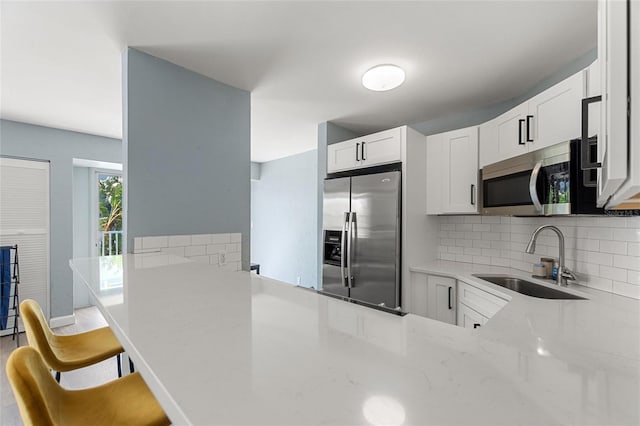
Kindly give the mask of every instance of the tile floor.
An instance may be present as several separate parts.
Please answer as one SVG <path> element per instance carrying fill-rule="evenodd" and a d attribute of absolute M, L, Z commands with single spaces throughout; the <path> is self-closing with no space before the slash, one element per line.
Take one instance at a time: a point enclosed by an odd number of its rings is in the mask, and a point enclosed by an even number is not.
<path fill-rule="evenodd" d="M 18 409 L 5 370 L 6 362 L 10 354 L 16 347 L 16 342 L 9 336 L 0 337 L 0 356 L 2 363 L 2 368 L 0 380 L 0 425 L 7 426 L 22 425 Z M 110 359 L 89 367 L 61 374 L 61 385 L 68 389 L 77 389 L 95 386 L 113 380 L 117 378 L 117 372 L 116 357 Z M 60 334 L 73 334 L 105 326 L 106 322 L 96 307 L 92 307 L 75 310 L 76 324 L 59 328 L 54 331 Z M 20 337 L 22 345 L 26 345 L 26 337 L 23 332 Z"/>

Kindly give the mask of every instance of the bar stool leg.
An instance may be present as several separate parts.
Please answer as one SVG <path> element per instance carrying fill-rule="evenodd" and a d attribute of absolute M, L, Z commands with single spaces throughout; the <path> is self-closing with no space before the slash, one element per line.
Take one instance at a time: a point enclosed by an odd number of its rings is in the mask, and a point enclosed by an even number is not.
<path fill-rule="evenodd" d="M 55 377 L 56 381 L 59 383 L 60 383 L 61 377 L 61 372 L 59 371 L 57 371 Z"/>
<path fill-rule="evenodd" d="M 130 358 L 129 357 L 129 362 L 130 372 L 133 373 L 135 372 L 134 364 Z"/>
<path fill-rule="evenodd" d="M 117 364 L 118 376 L 119 378 L 122 377 L 122 371 L 121 358 L 121 354 L 118 354 L 117 357 Z"/>

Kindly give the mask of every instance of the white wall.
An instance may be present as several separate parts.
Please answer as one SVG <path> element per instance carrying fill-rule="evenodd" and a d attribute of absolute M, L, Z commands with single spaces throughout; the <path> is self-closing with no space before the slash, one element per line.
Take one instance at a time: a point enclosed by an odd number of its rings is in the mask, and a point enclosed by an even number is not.
<path fill-rule="evenodd" d="M 548 224 L 557 226 L 564 234 L 567 266 L 579 275 L 580 280 L 586 282 L 587 286 L 624 296 L 640 299 L 640 217 L 573 217 L 533 218 L 482 216 L 441 216 L 440 223 L 438 258 L 444 260 L 510 267 L 531 273 L 533 263 L 546 256 L 558 257 L 558 239 L 552 231 L 543 231 L 537 241 L 535 254 L 526 254 L 525 249 L 532 233 L 539 225 Z"/>

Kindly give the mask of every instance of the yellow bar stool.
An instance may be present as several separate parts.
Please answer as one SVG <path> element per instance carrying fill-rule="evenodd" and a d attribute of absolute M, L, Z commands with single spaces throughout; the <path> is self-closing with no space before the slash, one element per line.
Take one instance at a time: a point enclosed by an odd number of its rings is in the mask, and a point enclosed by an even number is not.
<path fill-rule="evenodd" d="M 6 367 L 7 375 L 15 396 L 24 425 L 90 425 L 94 426 L 107 425 L 169 425 L 170 421 L 138 372 L 97 387 L 79 390 L 65 390 L 53 378 L 39 353 L 32 347 L 27 346 L 16 349 L 8 359 Z"/>
<path fill-rule="evenodd" d="M 121 345 L 109 327 L 105 327 L 73 335 L 58 335 L 53 332 L 46 321 L 40 305 L 34 300 L 28 299 L 20 302 L 20 315 L 23 321 L 29 345 L 36 349 L 40 354 L 44 362 L 48 367 L 56 372 L 56 381 L 60 383 L 60 373 L 70 371 L 95 364 L 117 355 L 118 371 L 118 376 L 122 377 L 122 371 L 120 354 L 124 351 Z"/>

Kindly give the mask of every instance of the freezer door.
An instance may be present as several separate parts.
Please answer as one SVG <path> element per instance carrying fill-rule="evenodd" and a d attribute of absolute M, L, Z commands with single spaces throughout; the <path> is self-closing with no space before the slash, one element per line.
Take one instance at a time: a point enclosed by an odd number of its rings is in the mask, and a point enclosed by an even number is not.
<path fill-rule="evenodd" d="M 330 179 L 324 180 L 323 215 L 323 239 L 327 236 L 327 231 L 339 231 L 345 233 L 344 238 L 341 238 L 341 246 L 346 237 L 345 223 L 350 207 L 350 177 L 342 178 Z M 342 263 L 345 263 L 344 268 L 340 265 L 336 264 L 335 259 L 329 259 L 327 244 L 323 241 L 322 291 L 336 295 L 348 297 L 348 289 L 342 273 L 346 274 L 346 257 Z M 346 256 L 346 247 L 340 247 L 342 256 Z"/>
<path fill-rule="evenodd" d="M 351 237 L 352 275 L 350 294 L 351 298 L 378 305 L 394 308 L 399 307 L 400 237 L 400 196 L 401 172 L 395 171 L 368 175 L 356 176 L 352 177 L 351 191 L 352 227 Z"/>

